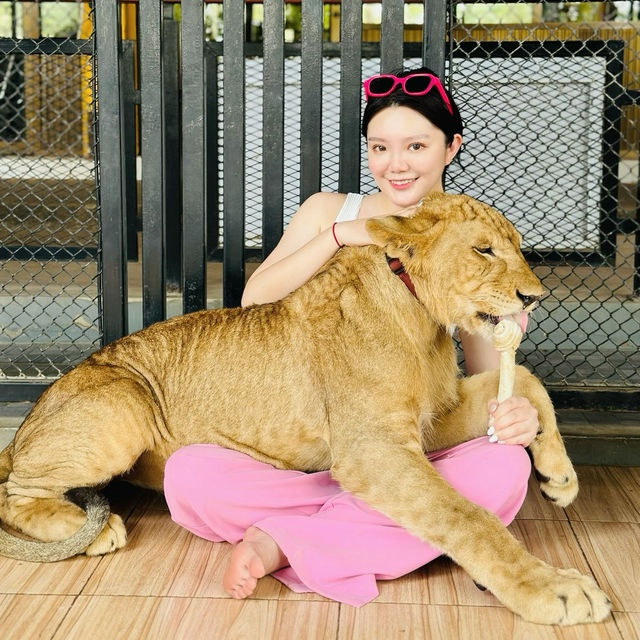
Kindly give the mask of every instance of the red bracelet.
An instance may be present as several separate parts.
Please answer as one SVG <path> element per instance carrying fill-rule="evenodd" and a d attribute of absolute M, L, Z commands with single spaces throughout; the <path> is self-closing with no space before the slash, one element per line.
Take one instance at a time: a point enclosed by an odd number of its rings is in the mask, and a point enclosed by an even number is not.
<path fill-rule="evenodd" d="M 332 226 L 332 233 L 335 241 L 339 248 L 342 248 L 344 245 L 340 243 L 336 235 L 335 231 L 335 227 L 337 223 L 338 222 L 334 222 Z"/>

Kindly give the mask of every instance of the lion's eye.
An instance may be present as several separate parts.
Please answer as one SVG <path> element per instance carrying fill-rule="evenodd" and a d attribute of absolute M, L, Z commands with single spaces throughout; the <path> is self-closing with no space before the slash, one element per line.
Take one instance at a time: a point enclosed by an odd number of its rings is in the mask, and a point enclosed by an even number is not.
<path fill-rule="evenodd" d="M 492 248 L 490 246 L 488 247 L 474 247 L 474 250 L 479 253 L 485 255 L 493 256 L 495 255 Z"/>

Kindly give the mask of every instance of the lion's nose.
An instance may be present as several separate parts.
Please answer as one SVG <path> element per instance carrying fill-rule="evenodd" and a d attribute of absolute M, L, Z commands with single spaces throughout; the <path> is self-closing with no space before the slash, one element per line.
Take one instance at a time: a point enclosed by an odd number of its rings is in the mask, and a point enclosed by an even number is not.
<path fill-rule="evenodd" d="M 540 300 L 542 296 L 536 295 L 529 295 L 521 293 L 519 290 L 516 290 L 516 294 L 523 304 L 523 308 L 526 308 Z"/>

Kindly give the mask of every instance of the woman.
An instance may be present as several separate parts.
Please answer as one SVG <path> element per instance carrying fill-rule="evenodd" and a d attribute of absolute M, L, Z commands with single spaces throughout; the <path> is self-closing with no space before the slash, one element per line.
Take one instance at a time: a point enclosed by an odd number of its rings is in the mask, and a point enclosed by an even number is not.
<path fill-rule="evenodd" d="M 361 605 L 377 596 L 376 579 L 389 579 L 403 575 L 439 556 L 441 552 L 420 540 L 336 485 L 328 472 L 311 473 L 278 470 L 238 452 L 211 445 L 195 445 L 178 450 L 168 461 L 165 472 L 165 494 L 174 520 L 202 538 L 235 544 L 223 581 L 226 592 L 237 599 L 251 595 L 260 577 L 271 573 L 295 591 L 315 591 L 327 597 L 353 605 Z M 317 193 L 305 201 L 293 217 L 276 248 L 255 271 L 247 283 L 242 300 L 242 306 L 278 300 L 309 280 L 340 247 L 373 243 L 366 229 L 366 219 L 387 214 L 410 215 L 425 195 L 443 190 L 443 174 L 462 144 L 462 123 L 457 107 L 436 76 L 425 68 L 370 78 L 364 82 L 366 103 L 361 130 L 367 142 L 368 167 L 380 191 L 370 195 Z M 506 525 L 513 519 L 525 497 L 530 466 L 524 447 L 532 441 L 537 431 L 537 412 L 525 398 L 512 398 L 500 404 L 491 400 L 488 436 L 428 456 L 435 468 L 459 493 L 496 514 Z M 460 334 L 468 375 L 498 367 L 498 354 L 488 342 L 475 336 Z"/>

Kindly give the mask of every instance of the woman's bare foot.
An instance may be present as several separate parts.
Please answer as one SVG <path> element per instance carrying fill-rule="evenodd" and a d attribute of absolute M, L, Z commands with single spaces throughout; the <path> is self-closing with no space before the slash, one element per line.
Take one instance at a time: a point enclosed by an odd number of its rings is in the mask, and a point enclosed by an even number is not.
<path fill-rule="evenodd" d="M 243 540 L 234 547 L 223 578 L 223 587 L 232 598 L 241 599 L 248 597 L 255 589 L 258 579 L 278 569 L 288 565 L 288 561 L 274 540 L 266 533 L 254 527 L 249 527 L 245 533 Z"/>

